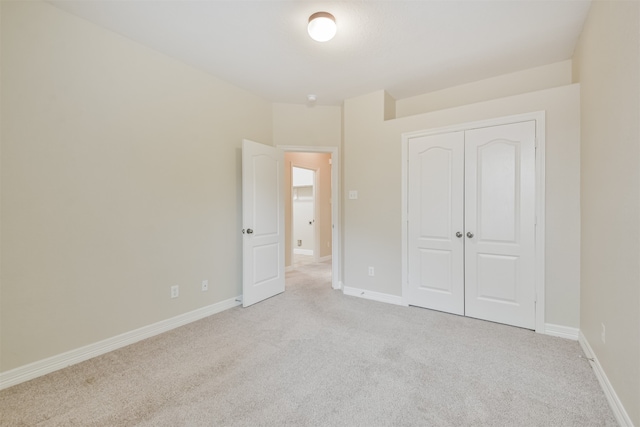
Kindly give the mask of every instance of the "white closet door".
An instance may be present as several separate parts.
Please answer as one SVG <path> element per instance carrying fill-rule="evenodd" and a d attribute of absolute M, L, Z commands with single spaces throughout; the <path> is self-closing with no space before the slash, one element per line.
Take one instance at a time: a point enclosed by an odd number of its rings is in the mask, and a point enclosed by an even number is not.
<path fill-rule="evenodd" d="M 531 329 L 535 329 L 535 284 L 534 277 L 535 255 L 535 121 L 472 130 L 465 132 L 465 315 Z"/>
<path fill-rule="evenodd" d="M 412 139 L 409 145 L 408 208 L 408 258 L 409 304 L 462 315 L 464 311 L 464 238 L 455 235 L 462 236 L 463 230 L 464 166 L 464 132 L 455 132 L 450 134 L 433 135 Z"/>

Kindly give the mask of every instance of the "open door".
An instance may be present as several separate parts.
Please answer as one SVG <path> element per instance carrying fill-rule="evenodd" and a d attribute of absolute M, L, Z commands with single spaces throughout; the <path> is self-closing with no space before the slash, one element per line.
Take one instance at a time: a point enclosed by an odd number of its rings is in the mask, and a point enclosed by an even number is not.
<path fill-rule="evenodd" d="M 283 187 L 284 153 L 280 149 L 243 139 L 242 160 L 243 263 L 243 308 L 283 292 L 285 288 L 284 234 L 284 208 Z"/>

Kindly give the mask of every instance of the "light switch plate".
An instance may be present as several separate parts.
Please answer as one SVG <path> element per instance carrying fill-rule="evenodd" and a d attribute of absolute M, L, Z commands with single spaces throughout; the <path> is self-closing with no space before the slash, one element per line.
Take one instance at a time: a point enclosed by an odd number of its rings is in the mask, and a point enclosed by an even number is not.
<path fill-rule="evenodd" d="M 349 199 L 352 200 L 358 199 L 358 194 L 357 190 L 350 190 L 348 196 Z"/>

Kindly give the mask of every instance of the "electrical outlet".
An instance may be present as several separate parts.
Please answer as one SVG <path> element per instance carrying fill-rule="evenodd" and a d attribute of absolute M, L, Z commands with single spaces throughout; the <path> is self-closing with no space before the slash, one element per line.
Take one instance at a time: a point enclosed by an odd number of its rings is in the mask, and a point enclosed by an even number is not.
<path fill-rule="evenodd" d="M 606 329 L 604 324 L 602 322 L 601 325 L 601 339 L 602 343 L 606 343 Z"/>
<path fill-rule="evenodd" d="M 208 280 L 203 280 L 202 283 L 202 288 L 201 286 L 202 291 L 208 291 Z"/>
<path fill-rule="evenodd" d="M 374 267 L 368 267 L 368 274 L 369 276 L 373 276 L 375 275 L 374 271 Z"/>
<path fill-rule="evenodd" d="M 179 295 L 179 287 L 178 285 L 174 285 L 172 286 L 171 287 L 171 298 L 177 298 Z"/>

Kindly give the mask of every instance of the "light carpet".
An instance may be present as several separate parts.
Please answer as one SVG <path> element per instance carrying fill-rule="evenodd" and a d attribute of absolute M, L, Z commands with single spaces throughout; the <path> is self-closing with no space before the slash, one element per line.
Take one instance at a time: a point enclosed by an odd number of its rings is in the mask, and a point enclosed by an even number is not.
<path fill-rule="evenodd" d="M 455 426 L 615 426 L 616 422 L 588 361 L 577 357 L 582 354 L 578 343 L 512 327 L 418 308 L 396 306 L 343 295 L 330 287 L 330 263 L 300 265 L 287 275 L 287 289 L 284 293 L 245 309 L 238 307 L 0 392 L 0 425 L 7 426 Z"/>

